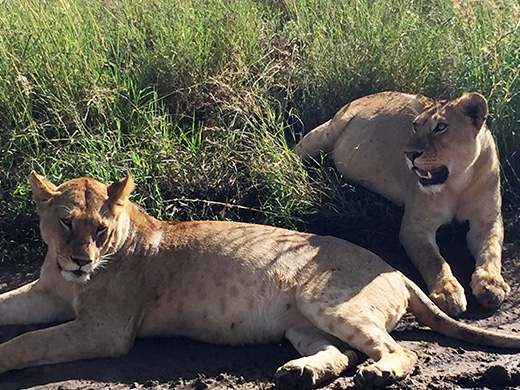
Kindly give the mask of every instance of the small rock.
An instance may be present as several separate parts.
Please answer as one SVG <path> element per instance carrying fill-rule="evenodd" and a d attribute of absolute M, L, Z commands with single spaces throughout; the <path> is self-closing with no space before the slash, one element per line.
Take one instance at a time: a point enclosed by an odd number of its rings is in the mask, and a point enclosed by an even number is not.
<path fill-rule="evenodd" d="M 498 365 L 489 367 L 483 375 L 481 381 L 485 383 L 494 384 L 494 385 L 499 384 L 504 385 L 511 382 L 511 375 L 505 367 Z"/>

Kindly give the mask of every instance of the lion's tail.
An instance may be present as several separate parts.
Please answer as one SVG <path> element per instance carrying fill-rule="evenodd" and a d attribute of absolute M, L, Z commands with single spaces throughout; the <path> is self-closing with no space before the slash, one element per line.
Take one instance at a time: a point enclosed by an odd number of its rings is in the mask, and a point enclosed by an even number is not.
<path fill-rule="evenodd" d="M 353 116 L 348 111 L 350 103 L 341 108 L 332 119 L 318 126 L 307 133 L 299 143 L 295 146 L 294 151 L 302 160 L 316 158 L 322 153 L 327 154 L 333 151 L 337 140 L 346 126 Z"/>
<path fill-rule="evenodd" d="M 419 287 L 409 279 L 405 278 L 407 286 L 411 296 L 409 308 L 412 313 L 418 318 L 420 322 L 428 326 L 434 330 L 444 335 L 458 339 L 482 345 L 509 348 L 520 348 L 520 336 L 505 333 L 501 333 L 482 329 L 454 320 L 437 307 Z"/>

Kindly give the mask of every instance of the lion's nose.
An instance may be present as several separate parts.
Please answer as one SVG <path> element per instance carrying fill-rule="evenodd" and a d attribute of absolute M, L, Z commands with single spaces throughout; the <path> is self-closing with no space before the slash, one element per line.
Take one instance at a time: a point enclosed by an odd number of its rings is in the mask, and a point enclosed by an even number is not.
<path fill-rule="evenodd" d="M 90 259 L 74 257 L 75 256 L 70 255 L 71 260 L 76 264 L 81 267 L 91 263 L 92 262 Z"/>
<path fill-rule="evenodd" d="M 419 157 L 423 154 L 423 152 L 413 151 L 405 151 L 404 153 L 406 156 L 412 163 Z"/>

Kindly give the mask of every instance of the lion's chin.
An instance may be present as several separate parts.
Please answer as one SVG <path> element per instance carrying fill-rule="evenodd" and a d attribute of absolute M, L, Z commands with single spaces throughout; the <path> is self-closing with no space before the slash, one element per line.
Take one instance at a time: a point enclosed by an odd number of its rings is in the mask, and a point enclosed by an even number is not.
<path fill-rule="evenodd" d="M 80 270 L 82 269 L 74 270 L 65 270 L 58 262 L 58 268 L 62 277 L 66 280 L 72 282 L 80 283 L 84 283 L 88 281 L 90 278 L 90 273 L 85 271 Z"/>
<path fill-rule="evenodd" d="M 62 277 L 68 281 L 79 283 L 86 283 L 90 278 L 90 274 L 85 272 L 79 271 L 68 271 L 62 270 L 61 273 Z"/>
<path fill-rule="evenodd" d="M 427 171 L 413 166 L 413 169 L 419 177 L 419 182 L 422 186 L 427 187 L 432 186 L 436 186 L 444 184 L 448 178 L 449 174 L 449 169 L 445 166 L 441 167 Z"/>

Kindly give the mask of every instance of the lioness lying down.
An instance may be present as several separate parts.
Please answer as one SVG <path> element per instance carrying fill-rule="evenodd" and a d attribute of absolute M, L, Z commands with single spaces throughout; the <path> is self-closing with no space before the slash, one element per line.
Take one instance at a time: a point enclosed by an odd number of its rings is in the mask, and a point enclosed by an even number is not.
<path fill-rule="evenodd" d="M 348 179 L 358 183 L 405 208 L 400 234 L 400 240 L 410 258 L 419 270 L 428 286 L 432 300 L 449 314 L 456 315 L 466 310 L 467 303 L 463 288 L 440 253 L 436 241 L 436 232 L 440 226 L 453 220 L 469 221 L 470 230 L 467 235 L 468 247 L 477 262 L 471 281 L 472 292 L 483 306 L 495 309 L 502 303 L 510 289 L 501 276 L 501 255 L 503 239 L 503 228 L 501 212 L 500 171 L 495 142 L 485 122 L 488 111 L 486 99 L 478 93 L 468 93 L 455 100 L 437 102 L 423 96 L 391 92 L 385 92 L 364 97 L 347 104 L 330 120 L 310 131 L 295 148 L 295 152 L 304 159 L 314 158 L 320 153 L 331 153 L 337 169 Z"/>
<path fill-rule="evenodd" d="M 38 280 L 0 296 L 0 324 L 63 322 L 59 325 L 26 333 L 0 345 L 0 372 L 35 365 L 98 357 L 119 356 L 128 352 L 137 336 L 186 336 L 207 342 L 235 344 L 268 342 L 286 337 L 303 356 L 280 367 L 274 377 L 284 385 L 313 386 L 328 378 L 333 378 L 358 361 L 354 348 L 367 354 L 376 362 L 359 370 L 355 380 L 361 386 L 379 386 L 404 377 L 413 371 L 418 357 L 399 346 L 388 333 L 397 323 L 408 307 L 420 320 L 443 334 L 485 344 L 508 347 L 520 347 L 520 337 L 486 331 L 457 322 L 441 312 L 415 284 L 370 252 L 340 239 L 300 233 L 274 227 L 228 222 L 165 222 L 156 220 L 128 199 L 134 183 L 129 176 L 108 186 L 89 178 L 72 179 L 57 187 L 44 178 L 32 172 L 30 182 L 40 221 L 41 233 L 49 248 Z"/>

